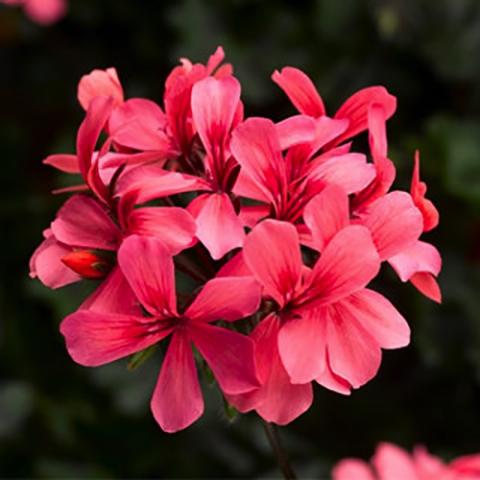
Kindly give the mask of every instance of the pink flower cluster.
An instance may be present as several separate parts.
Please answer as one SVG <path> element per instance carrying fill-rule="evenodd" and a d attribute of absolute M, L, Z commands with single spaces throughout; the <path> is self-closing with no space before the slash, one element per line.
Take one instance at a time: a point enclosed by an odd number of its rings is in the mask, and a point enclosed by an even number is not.
<path fill-rule="evenodd" d="M 81 175 L 83 183 L 61 191 L 75 193 L 61 208 L 31 259 L 31 275 L 54 289 L 89 277 L 100 282 L 94 293 L 60 325 L 71 357 L 84 366 L 98 366 L 138 352 L 170 338 L 150 407 L 162 429 L 171 433 L 187 427 L 202 414 L 204 407 L 196 366 L 208 367 L 227 401 L 241 412 L 255 411 L 269 422 L 285 425 L 309 409 L 313 399 L 312 381 L 345 396 L 377 375 L 383 350 L 408 345 L 410 330 L 404 318 L 384 296 L 367 287 L 387 261 L 403 283 L 408 281 L 429 298 L 440 302 L 440 291 L 435 279 L 441 268 L 441 258 L 435 247 L 419 238 L 438 224 L 438 212 L 425 196 L 426 186 L 419 179 L 419 158 L 416 154 L 410 193 L 390 189 L 397 173 L 387 154 L 386 122 L 395 112 L 396 99 L 381 86 L 367 87 L 348 98 L 335 114 L 329 115 L 311 80 L 299 69 L 286 67 L 271 77 L 289 98 L 299 113 L 278 122 L 258 117 L 245 118 L 240 85 L 219 47 L 205 65 L 184 59 L 167 77 L 162 107 L 147 98 L 126 98 L 115 69 L 95 70 L 80 80 L 77 98 L 87 113 L 78 131 L 76 154 L 51 155 L 44 162 L 64 172 Z M 371 158 L 352 150 L 352 137 L 368 131 Z"/>
<path fill-rule="evenodd" d="M 447 465 L 439 458 L 430 454 L 424 447 L 419 446 L 414 449 L 413 455 L 408 454 L 404 449 L 389 443 L 380 443 L 377 448 L 376 452 L 371 461 L 371 465 L 359 459 L 344 459 L 336 465 L 332 472 L 333 480 L 480 480 L 480 454 L 474 454 L 460 457 L 454 460 Z"/>
<path fill-rule="evenodd" d="M 41 25 L 45 25 L 46 26 L 55 23 L 65 16 L 67 9 L 67 5 L 66 0 L 0 0 L 0 3 L 10 6 L 22 6 L 27 16 L 33 21 Z"/>

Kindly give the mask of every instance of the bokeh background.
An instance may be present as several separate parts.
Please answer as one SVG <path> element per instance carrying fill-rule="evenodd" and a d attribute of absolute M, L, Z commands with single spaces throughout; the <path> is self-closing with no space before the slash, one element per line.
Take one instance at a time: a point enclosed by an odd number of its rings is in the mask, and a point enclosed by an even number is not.
<path fill-rule="evenodd" d="M 63 199 L 49 194 L 52 189 L 64 185 L 66 179 L 40 162 L 49 153 L 73 151 L 75 134 L 84 114 L 76 102 L 76 85 L 81 76 L 96 67 L 116 66 L 128 96 L 144 96 L 161 101 L 165 76 L 181 55 L 200 62 L 222 44 L 242 83 L 247 113 L 280 119 L 295 112 L 288 101 L 270 79 L 273 69 L 292 64 L 311 74 L 331 112 L 356 89 L 373 84 L 383 84 L 398 97 L 398 113 L 389 123 L 390 154 L 398 169 L 397 187 L 408 188 L 414 149 L 421 148 L 423 176 L 429 185 L 429 195 L 441 211 L 441 226 L 426 237 L 440 248 L 445 262 L 440 281 L 445 296 L 442 307 L 429 302 L 408 285 L 400 284 L 386 268 L 379 286 L 408 318 L 413 332 L 412 344 L 406 349 L 386 352 L 378 376 L 348 399 L 318 387 L 313 408 L 281 432 L 297 472 L 304 478 L 327 478 L 332 464 L 344 456 L 370 457 L 378 440 L 389 440 L 409 448 L 421 442 L 446 459 L 463 453 L 480 452 L 480 4 L 477 0 L 341 0 L 231 0 L 70 0 L 67 18 L 52 27 L 39 27 L 23 16 L 21 10 L 0 6 L 0 253 L 1 257 L 0 322 L 0 477 L 87 478 L 273 477 L 279 474 L 257 419 L 251 414 L 229 423 L 216 392 L 205 386 L 208 407 L 203 418 L 188 430 L 172 436 L 161 433 L 147 407 L 160 362 L 154 358 L 131 373 L 123 362 L 92 370 L 75 365 L 67 355 L 57 326 L 62 318 L 82 301 L 85 287 L 73 286 L 53 293 L 28 277 L 28 259 Z"/>

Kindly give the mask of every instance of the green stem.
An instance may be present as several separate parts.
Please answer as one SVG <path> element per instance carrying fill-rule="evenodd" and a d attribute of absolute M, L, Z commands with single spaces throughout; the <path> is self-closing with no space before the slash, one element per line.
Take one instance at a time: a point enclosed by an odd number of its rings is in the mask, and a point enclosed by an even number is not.
<path fill-rule="evenodd" d="M 290 463 L 287 451 L 284 448 L 280 440 L 278 429 L 275 425 L 265 421 L 266 420 L 261 419 L 262 425 L 270 445 L 274 453 L 281 471 L 285 480 L 294 480 L 297 478 L 290 464 Z"/>

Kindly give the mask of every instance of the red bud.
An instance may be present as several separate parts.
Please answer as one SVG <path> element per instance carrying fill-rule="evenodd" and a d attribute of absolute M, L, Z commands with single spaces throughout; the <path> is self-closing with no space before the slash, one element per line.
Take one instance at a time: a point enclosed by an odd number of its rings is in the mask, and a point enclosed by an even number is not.
<path fill-rule="evenodd" d="M 85 278 L 93 279 L 102 278 L 107 274 L 111 267 L 110 263 L 106 259 L 90 250 L 75 250 L 62 257 L 62 262 L 75 272 Z"/>

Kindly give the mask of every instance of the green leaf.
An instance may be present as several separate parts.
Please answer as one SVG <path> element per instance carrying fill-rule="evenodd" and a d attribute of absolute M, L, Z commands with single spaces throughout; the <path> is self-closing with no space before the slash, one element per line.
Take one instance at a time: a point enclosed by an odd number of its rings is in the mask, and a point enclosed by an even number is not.
<path fill-rule="evenodd" d="M 229 422 L 234 422 L 237 418 L 239 414 L 238 410 L 235 407 L 228 403 L 224 396 L 223 399 L 224 410 L 226 417 L 227 418 Z"/>
<path fill-rule="evenodd" d="M 134 354 L 129 360 L 126 368 L 130 371 L 132 371 L 136 369 L 144 363 L 153 353 L 158 345 L 153 345 L 141 351 Z"/>

